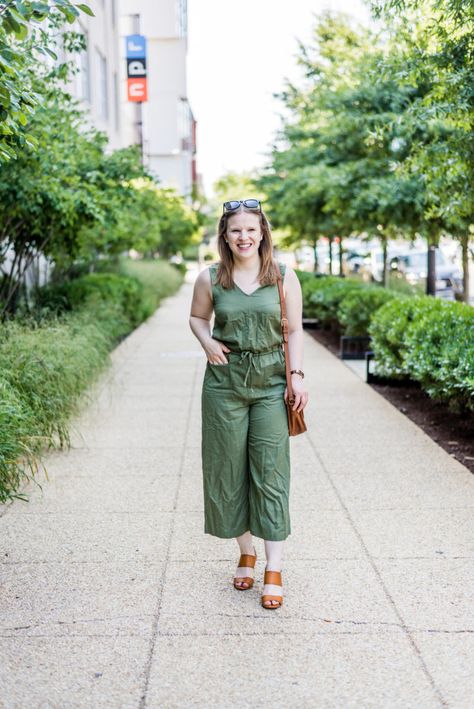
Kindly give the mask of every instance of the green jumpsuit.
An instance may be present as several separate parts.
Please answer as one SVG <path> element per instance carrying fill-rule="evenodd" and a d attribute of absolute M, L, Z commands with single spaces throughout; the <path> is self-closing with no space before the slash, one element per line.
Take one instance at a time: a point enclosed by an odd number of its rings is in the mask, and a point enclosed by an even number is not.
<path fill-rule="evenodd" d="M 202 419 L 202 450 L 205 532 L 223 538 L 238 537 L 248 530 L 254 535 L 269 541 L 283 541 L 290 533 L 289 501 L 290 471 L 289 437 L 284 392 L 286 386 L 284 353 L 282 343 L 280 303 L 277 284 L 261 286 L 248 296 L 236 285 L 228 290 L 214 282 L 218 266 L 212 265 L 210 269 L 215 320 L 212 336 L 232 350 L 227 354 L 228 364 L 207 364 L 203 382 L 201 403 Z M 286 265 L 278 264 L 283 277 Z"/>

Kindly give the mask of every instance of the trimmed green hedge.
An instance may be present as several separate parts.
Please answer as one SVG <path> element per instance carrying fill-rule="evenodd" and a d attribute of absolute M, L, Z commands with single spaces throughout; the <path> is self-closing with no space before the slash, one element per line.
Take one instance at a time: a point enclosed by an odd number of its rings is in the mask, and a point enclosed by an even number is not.
<path fill-rule="evenodd" d="M 358 280 L 333 276 L 316 277 L 312 274 L 306 272 L 296 271 L 302 287 L 303 299 L 303 311 L 305 317 L 318 319 L 322 325 L 340 331 L 344 334 L 358 336 L 368 335 L 367 329 L 373 312 L 390 298 L 394 297 L 393 293 L 377 286 L 369 286 Z"/>
<path fill-rule="evenodd" d="M 363 288 L 353 289 L 341 300 L 337 309 L 337 318 L 345 334 L 349 336 L 363 336 L 368 335 L 369 327 L 371 319 L 379 308 L 395 297 L 393 293 L 377 286 L 368 286 Z"/>
<path fill-rule="evenodd" d="M 433 398 L 447 402 L 451 409 L 457 411 L 469 410 L 474 412 L 474 308 L 463 303 L 449 302 L 427 296 L 403 299 L 397 297 L 376 312 L 369 329 L 377 362 L 377 373 L 397 378 L 407 377 L 420 382 L 424 390 Z"/>
<path fill-rule="evenodd" d="M 321 323 L 348 335 L 359 336 L 368 335 L 372 338 L 371 347 L 375 353 L 378 374 L 392 378 L 408 378 L 420 382 L 423 388 L 431 397 L 446 401 L 453 411 L 474 411 L 474 308 L 466 304 L 448 301 L 429 296 L 402 295 L 380 287 L 337 277 L 316 278 L 311 274 L 296 272 L 302 284 L 304 314 L 308 317 L 316 317 Z"/>
<path fill-rule="evenodd" d="M 355 289 L 359 289 L 363 286 L 359 283 L 349 279 L 343 279 L 333 276 L 327 276 L 320 278 L 313 277 L 312 281 L 308 280 L 302 285 L 303 297 L 303 306 L 305 317 L 317 318 L 323 325 L 335 327 L 339 326 L 337 311 L 340 303 L 346 295 Z"/>
<path fill-rule="evenodd" d="M 183 281 L 182 275 L 171 265 L 161 262 L 148 263 L 132 266 L 137 276 L 101 273 L 85 275 L 61 286 L 47 286 L 38 297 L 38 319 L 6 322 L 0 329 L 0 503 L 15 498 L 28 499 L 17 492 L 24 478 L 33 479 L 42 456 L 50 448 L 62 447 L 69 443 L 68 422 L 88 398 L 88 388 L 110 362 L 109 351 L 140 322 L 153 312 L 164 295 L 171 295 Z"/>

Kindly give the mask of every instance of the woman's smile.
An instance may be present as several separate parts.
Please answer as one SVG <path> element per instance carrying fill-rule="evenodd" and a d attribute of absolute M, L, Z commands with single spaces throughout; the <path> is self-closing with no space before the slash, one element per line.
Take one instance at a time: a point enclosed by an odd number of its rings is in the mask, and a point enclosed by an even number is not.
<path fill-rule="evenodd" d="M 262 237 L 260 222 L 258 215 L 250 213 L 240 213 L 230 217 L 228 221 L 227 235 L 227 242 L 234 255 L 246 255 L 248 257 L 258 256 L 258 251 Z"/>

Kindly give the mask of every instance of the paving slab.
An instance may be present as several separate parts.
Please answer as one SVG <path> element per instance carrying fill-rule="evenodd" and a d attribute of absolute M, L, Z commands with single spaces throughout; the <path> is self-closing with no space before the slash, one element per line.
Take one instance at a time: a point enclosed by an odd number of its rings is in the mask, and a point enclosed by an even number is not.
<path fill-rule="evenodd" d="M 149 650 L 149 639 L 131 636 L 107 637 L 99 634 L 95 637 L 88 636 L 0 638 L 0 681 L 2 709 L 73 709 L 82 709 L 119 707 L 123 709 L 135 709 L 139 706 L 147 654 Z"/>
<path fill-rule="evenodd" d="M 48 562 L 32 564 L 20 562 L 2 566 L 2 578 L 4 596 L 0 618 L 0 637 L 47 636 L 100 636 L 113 638 L 122 635 L 135 635 L 149 638 L 163 577 L 164 561 L 154 562 L 149 561 L 146 566 L 141 562 L 114 562 L 52 563 Z"/>
<path fill-rule="evenodd" d="M 217 643 L 214 637 L 196 636 L 159 638 L 154 655 L 148 692 L 150 707 L 223 707 L 227 706 L 262 707 L 349 707 L 356 709 L 367 707 L 378 709 L 382 706 L 418 709 L 440 707 L 440 701 L 428 678 L 424 674 L 405 636 L 401 631 L 392 635 L 388 644 L 386 634 L 309 635 L 297 636 L 292 643 L 284 642 L 280 633 L 263 637 L 240 634 L 226 636 Z M 178 656 L 179 664 L 173 661 Z"/>
<path fill-rule="evenodd" d="M 286 543 L 284 569 L 285 603 L 279 611 L 269 612 L 260 606 L 264 565 L 264 542 L 257 540 L 256 583 L 250 591 L 236 592 L 231 583 L 238 556 L 236 542 L 204 535 L 201 457 L 201 386 L 206 359 L 187 325 L 192 285 L 188 283 L 111 353 L 111 367 L 84 398 L 84 407 L 71 424 L 72 449 L 50 453 L 36 480 L 23 486 L 29 500 L 0 505 L 0 706 L 7 709 L 132 708 L 137 709 L 208 707 L 415 708 L 447 707 L 471 709 L 474 695 L 474 570 L 474 476 L 368 386 L 355 371 L 305 334 L 305 369 L 311 395 L 307 411 L 308 433 L 290 440 L 292 465 L 291 502 L 292 532 Z"/>

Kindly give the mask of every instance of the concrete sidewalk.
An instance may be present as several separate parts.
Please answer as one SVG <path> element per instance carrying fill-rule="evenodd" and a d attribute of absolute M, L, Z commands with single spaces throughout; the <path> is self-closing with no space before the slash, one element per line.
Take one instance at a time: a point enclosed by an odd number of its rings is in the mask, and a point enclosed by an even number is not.
<path fill-rule="evenodd" d="M 292 440 L 292 533 L 287 542 L 283 577 L 285 604 L 273 613 L 259 606 L 264 564 L 262 540 L 257 545 L 256 585 L 250 592 L 236 592 L 230 584 L 238 557 L 236 542 L 203 535 L 200 457 L 200 388 L 206 360 L 187 324 L 192 285 L 186 283 L 177 296 L 170 299 L 113 352 L 113 368 L 95 390 L 95 401 L 75 423 L 72 451 L 53 453 L 48 460 L 49 483 L 42 477 L 43 492 L 30 483 L 31 502 L 17 501 L 0 509 L 1 566 L 0 625 L 0 706 L 5 709 L 244 707 L 467 708 L 474 706 L 474 477 L 346 366 L 307 335 L 305 341 L 305 367 L 311 398 L 306 415 L 310 432 Z"/>

